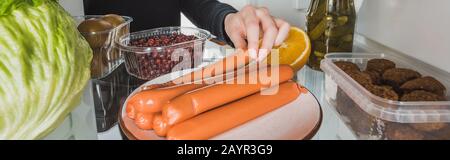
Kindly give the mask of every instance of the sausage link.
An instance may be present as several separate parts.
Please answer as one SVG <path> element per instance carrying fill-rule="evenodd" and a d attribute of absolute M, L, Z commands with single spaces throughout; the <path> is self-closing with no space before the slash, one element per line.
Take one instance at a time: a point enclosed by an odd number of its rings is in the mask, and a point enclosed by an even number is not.
<path fill-rule="evenodd" d="M 287 104 L 295 100 L 299 96 L 301 92 L 298 85 L 294 82 L 287 82 L 280 85 L 279 88 L 270 88 L 279 91 L 274 95 L 262 95 L 258 93 L 252 95 L 235 102 L 226 105 L 208 112 L 202 114 L 173 126 L 169 130 L 167 134 L 167 139 L 172 140 L 205 140 L 211 138 L 247 122 Z"/>
<path fill-rule="evenodd" d="M 215 108 L 242 98 L 279 84 L 291 80 L 295 74 L 291 66 L 284 65 L 280 66 L 276 66 L 261 70 L 252 72 L 248 74 L 245 74 L 245 80 L 244 84 L 238 84 L 239 77 L 221 84 L 215 84 L 192 91 L 176 98 L 163 106 L 163 110 L 162 112 L 163 118 L 167 119 L 168 125 L 174 125 L 202 113 Z M 269 78 L 276 75 L 271 73 L 274 71 L 279 73 L 279 77 L 278 81 L 269 81 L 272 79 L 261 78 L 257 78 L 257 82 L 253 84 L 248 81 L 253 77 L 264 77 L 265 73 Z"/>

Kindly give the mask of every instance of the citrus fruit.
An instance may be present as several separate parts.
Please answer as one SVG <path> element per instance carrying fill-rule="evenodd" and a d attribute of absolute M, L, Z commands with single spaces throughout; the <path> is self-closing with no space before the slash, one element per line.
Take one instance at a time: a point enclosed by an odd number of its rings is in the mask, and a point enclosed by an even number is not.
<path fill-rule="evenodd" d="M 310 40 L 306 32 L 301 29 L 295 27 L 291 27 L 288 37 L 286 39 L 280 46 L 274 47 L 275 50 L 270 53 L 267 59 L 267 64 L 285 64 L 289 65 L 296 71 L 300 70 L 307 62 L 309 58 L 311 50 L 311 45 Z M 272 56 L 278 56 L 279 60 L 278 62 L 272 62 Z"/>

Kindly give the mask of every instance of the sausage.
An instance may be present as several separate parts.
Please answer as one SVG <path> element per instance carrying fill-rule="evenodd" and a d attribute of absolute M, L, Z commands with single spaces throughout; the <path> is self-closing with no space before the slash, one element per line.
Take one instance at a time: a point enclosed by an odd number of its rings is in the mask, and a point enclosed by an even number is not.
<path fill-rule="evenodd" d="M 204 82 L 200 82 L 204 84 L 185 84 L 163 88 L 159 88 L 140 92 L 134 95 L 128 100 L 126 108 L 127 114 L 129 118 L 134 119 L 135 117 L 139 117 L 135 121 L 137 125 L 140 129 L 154 129 L 157 135 L 161 136 L 165 136 L 167 132 L 168 125 L 167 120 L 163 121 L 161 115 L 156 115 L 153 117 L 146 116 L 152 114 L 156 114 L 157 112 L 161 112 L 162 106 L 167 103 L 172 99 L 187 92 L 208 85 Z M 221 78 L 226 78 L 226 76 L 222 76 L 224 77 L 214 79 L 219 81 L 224 80 Z M 245 73 L 249 73 L 249 68 L 246 68 Z M 233 72 L 231 76 L 235 77 L 237 76 Z M 147 124 L 152 121 L 153 125 Z"/>
<path fill-rule="evenodd" d="M 147 114 L 141 113 L 137 113 L 135 118 L 134 121 L 135 123 L 140 129 L 149 130 L 153 128 L 153 123 L 154 113 Z"/>
<path fill-rule="evenodd" d="M 247 122 L 287 104 L 295 100 L 301 93 L 298 85 L 294 82 L 287 82 L 280 85 L 279 88 L 272 88 L 269 90 L 274 90 L 279 89 L 275 95 L 261 95 L 259 92 L 250 96 L 205 113 L 202 114 L 173 126 L 167 133 L 167 139 L 172 140 L 205 140 L 218 135 L 222 133 Z"/>
<path fill-rule="evenodd" d="M 127 102 L 126 108 L 127 114 L 129 118 L 134 119 L 134 116 L 138 113 L 143 113 L 147 114 L 152 113 L 159 112 L 162 110 L 162 106 L 170 100 L 177 96 L 181 95 L 192 90 L 206 86 L 206 84 L 188 84 L 184 85 L 174 86 L 163 88 L 159 88 L 151 90 L 142 91 L 132 96 Z"/>
<path fill-rule="evenodd" d="M 245 80 L 244 84 L 238 84 L 239 77 L 221 84 L 216 84 L 205 87 L 189 92 L 174 99 L 164 105 L 162 115 L 167 121 L 169 125 L 174 125 L 204 112 L 215 108 L 225 104 L 231 102 L 258 92 L 265 88 L 269 88 L 274 85 L 285 82 L 293 78 L 294 72 L 290 66 L 283 65 L 271 67 L 266 70 L 255 71 L 245 75 Z M 270 77 L 276 74 L 272 75 L 272 70 L 279 72 L 279 82 L 275 82 L 267 81 L 267 79 L 262 78 L 265 73 Z M 250 78 L 255 77 L 260 77 L 256 83 L 249 83 Z"/>
<path fill-rule="evenodd" d="M 136 110 L 135 112 L 134 106 L 130 106 L 127 104 L 126 108 L 125 106 L 127 117 L 134 120 L 136 115 Z"/>
<path fill-rule="evenodd" d="M 204 87 L 211 83 L 217 82 L 221 82 L 226 81 L 228 77 L 235 77 L 241 73 L 237 72 L 231 72 L 224 75 L 218 75 L 214 77 L 209 78 L 197 81 L 191 84 L 185 84 L 170 86 L 163 88 L 157 88 L 149 90 L 144 90 L 135 94 L 135 95 L 131 96 L 127 102 L 126 109 L 127 116 L 131 119 L 133 119 L 137 113 L 150 113 L 161 112 L 162 108 L 162 105 L 166 103 L 170 100 L 176 97 L 185 93 L 199 88 Z M 250 73 L 250 68 L 246 67 L 244 69 L 244 74 Z"/>
<path fill-rule="evenodd" d="M 146 91 L 147 90 L 172 86 L 182 83 L 191 83 L 196 81 L 203 80 L 219 75 L 228 73 L 234 71 L 235 71 L 249 64 L 250 60 L 249 56 L 248 51 L 239 51 L 234 54 L 230 56 L 226 57 L 220 61 L 214 63 L 204 67 L 203 68 L 182 76 L 174 80 L 161 84 L 157 84 L 151 85 L 144 87 Z"/>
<path fill-rule="evenodd" d="M 246 51 L 240 51 L 242 52 L 237 52 L 236 54 L 226 57 L 220 61 L 217 62 L 207 66 L 199 70 L 192 72 L 191 73 L 171 81 L 177 84 L 181 82 L 187 83 L 195 81 L 201 79 L 212 77 L 219 75 L 225 74 L 236 70 L 243 67 L 249 63 L 249 59 L 248 52 Z"/>
<path fill-rule="evenodd" d="M 161 113 L 157 114 L 156 114 L 153 120 L 153 127 L 155 134 L 162 137 L 166 136 L 169 126 L 167 125 L 167 121 L 164 120 L 161 114 Z"/>

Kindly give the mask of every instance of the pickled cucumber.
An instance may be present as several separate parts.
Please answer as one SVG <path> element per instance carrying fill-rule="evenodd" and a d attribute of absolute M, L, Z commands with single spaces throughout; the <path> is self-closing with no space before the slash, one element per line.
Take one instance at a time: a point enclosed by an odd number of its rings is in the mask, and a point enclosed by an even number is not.
<path fill-rule="evenodd" d="M 348 34 L 342 37 L 341 38 L 340 40 L 344 42 L 352 42 L 353 40 L 353 36 L 354 38 L 353 32 L 352 34 Z"/>
<path fill-rule="evenodd" d="M 331 27 L 327 30 L 324 32 L 325 36 L 334 38 L 338 37 L 342 37 L 349 34 L 354 32 L 354 25 L 348 24 L 348 25 L 337 27 Z"/>
<path fill-rule="evenodd" d="M 320 70 L 320 62 L 328 52 L 351 52 L 353 47 L 353 42 L 356 20 L 356 14 L 353 0 L 312 0 L 307 17 L 307 32 L 310 37 L 312 46 L 312 53 L 309 60 L 308 65 L 314 69 Z"/>
<path fill-rule="evenodd" d="M 328 23 L 334 20 L 333 19 L 331 16 L 327 16 L 325 17 L 324 17 L 320 23 L 310 32 L 310 38 L 313 40 L 315 40 L 319 38 L 326 30 L 328 26 Z"/>
<path fill-rule="evenodd" d="M 346 24 L 347 24 L 348 20 L 348 16 L 339 16 L 337 19 L 337 24 L 338 26 L 342 26 Z"/>

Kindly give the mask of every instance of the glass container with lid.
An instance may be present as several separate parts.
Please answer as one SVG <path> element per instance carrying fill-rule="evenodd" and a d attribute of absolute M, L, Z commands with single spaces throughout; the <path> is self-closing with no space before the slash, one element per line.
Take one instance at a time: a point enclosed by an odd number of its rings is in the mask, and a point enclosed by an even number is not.
<path fill-rule="evenodd" d="M 320 62 L 328 52 L 352 52 L 354 35 L 356 20 L 356 12 L 354 2 L 354 0 L 312 0 L 307 15 L 307 31 L 311 40 L 312 50 L 308 65 L 315 70 L 320 70 Z"/>

